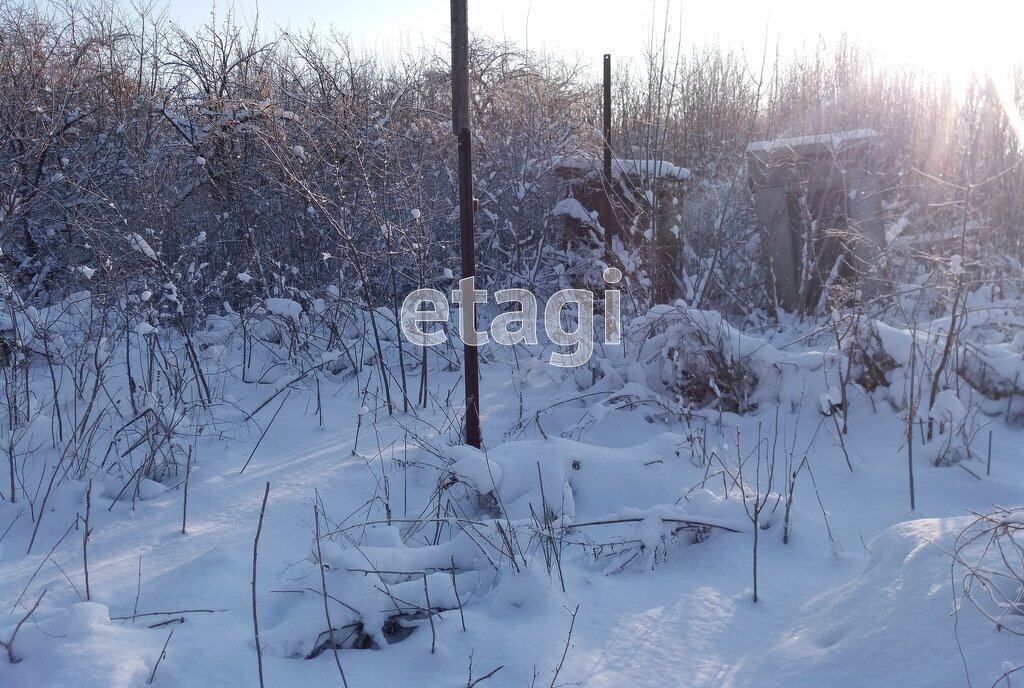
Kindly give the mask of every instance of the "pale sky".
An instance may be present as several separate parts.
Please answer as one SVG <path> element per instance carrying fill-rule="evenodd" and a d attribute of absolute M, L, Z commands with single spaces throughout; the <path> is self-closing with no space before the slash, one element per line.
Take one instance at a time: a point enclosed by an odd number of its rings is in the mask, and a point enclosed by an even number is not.
<path fill-rule="evenodd" d="M 602 53 L 609 52 L 621 59 L 640 57 L 649 38 L 652 24 L 663 25 L 667 16 L 670 28 L 669 43 L 675 47 L 681 31 L 684 48 L 710 42 L 740 49 L 759 59 L 766 41 L 774 48 L 777 39 L 784 55 L 806 48 L 812 50 L 821 35 L 831 42 L 845 32 L 881 60 L 913 63 L 962 76 L 974 68 L 997 68 L 1024 55 L 1019 36 L 1024 28 L 1024 2 L 1004 0 L 850 0 L 638 0 L 469 0 L 469 19 L 471 32 L 507 38 L 535 49 L 555 51 L 599 65 Z M 390 51 L 427 44 L 447 44 L 450 8 L 447 0 L 232 0 L 237 14 L 251 23 L 258 7 L 261 26 L 305 28 L 312 24 L 349 34 L 355 47 L 369 51 Z M 197 26 L 209 19 L 212 0 L 175 0 L 169 7 L 170 19 L 186 26 Z M 227 5 L 226 0 L 216 0 L 219 14 Z"/>

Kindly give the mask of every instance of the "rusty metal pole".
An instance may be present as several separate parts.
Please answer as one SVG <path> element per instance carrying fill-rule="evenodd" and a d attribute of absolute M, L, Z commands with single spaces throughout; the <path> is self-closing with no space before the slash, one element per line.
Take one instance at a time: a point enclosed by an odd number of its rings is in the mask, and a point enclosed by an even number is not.
<path fill-rule="evenodd" d="M 611 54 L 604 54 L 603 62 L 603 172 L 605 185 L 606 201 L 610 216 L 603 218 L 605 229 L 604 236 L 606 251 L 610 253 L 612 245 L 612 234 L 613 221 L 611 216 L 613 211 L 612 199 L 613 185 L 612 159 L 611 76 Z"/>
<path fill-rule="evenodd" d="M 475 276 L 474 200 L 473 196 L 469 96 L 467 0 L 451 0 L 452 95 L 453 132 L 457 138 L 458 146 L 461 270 L 463 279 Z M 464 343 L 464 377 L 466 412 L 464 437 L 466 444 L 480 448 L 482 443 L 479 404 L 479 367 L 477 346 Z M 461 308 L 474 308 L 474 304 L 463 302 Z"/>

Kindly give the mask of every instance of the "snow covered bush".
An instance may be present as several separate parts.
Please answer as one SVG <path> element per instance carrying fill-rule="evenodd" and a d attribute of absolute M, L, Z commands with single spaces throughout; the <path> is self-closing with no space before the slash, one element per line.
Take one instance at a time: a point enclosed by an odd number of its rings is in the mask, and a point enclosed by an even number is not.
<path fill-rule="evenodd" d="M 851 369 L 854 381 L 869 393 L 880 387 L 886 387 L 890 384 L 889 375 L 898 365 L 886 348 L 879 328 L 888 327 L 872 319 L 858 318 L 853 334 L 854 341 L 851 350 Z"/>
<path fill-rule="evenodd" d="M 995 625 L 998 630 L 1024 636 L 1024 507 L 1000 508 L 979 516 L 961 532 L 955 542 L 953 567 L 959 614 L 964 603 L 968 603 Z"/>
<path fill-rule="evenodd" d="M 632 321 L 631 327 L 639 361 L 648 367 L 651 383 L 684 406 L 714 407 L 723 411 L 748 412 L 764 404 L 785 404 L 796 409 L 806 397 L 815 398 L 835 385 L 836 365 L 842 355 L 834 351 L 784 351 L 777 348 L 765 338 L 744 333 L 730 324 L 720 312 L 689 308 L 682 300 L 672 305 L 655 306 L 646 314 Z"/>

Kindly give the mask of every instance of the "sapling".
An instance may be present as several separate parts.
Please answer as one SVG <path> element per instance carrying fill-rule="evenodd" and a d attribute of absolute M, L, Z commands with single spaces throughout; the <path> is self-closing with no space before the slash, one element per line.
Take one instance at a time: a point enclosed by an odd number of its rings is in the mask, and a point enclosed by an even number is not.
<path fill-rule="evenodd" d="M 47 589 L 44 588 L 35 602 L 28 610 L 26 614 L 22 617 L 16 625 L 10 636 L 6 641 L 0 640 L 0 645 L 7 651 L 8 660 L 12 665 L 21 662 L 23 658 L 17 655 L 14 651 L 14 642 L 22 626 L 35 612 L 46 593 Z"/>
<path fill-rule="evenodd" d="M 852 317 L 852 324 L 841 334 L 839 328 L 843 319 L 835 309 L 830 314 L 830 323 L 833 336 L 836 343 L 840 397 L 839 401 L 831 400 L 833 406 L 830 410 L 828 415 L 834 415 L 836 410 L 842 411 L 842 424 L 841 431 L 836 418 L 837 431 L 844 435 L 848 434 L 848 415 L 849 411 L 848 388 L 851 373 L 852 349 L 856 344 L 856 337 L 852 336 L 851 351 L 849 355 L 844 356 L 844 341 L 847 336 L 857 332 L 857 323 L 859 315 L 855 313 Z"/>
<path fill-rule="evenodd" d="M 188 506 L 189 485 L 193 459 L 193 447 L 190 445 L 187 451 L 186 466 L 186 470 L 183 488 L 182 519 L 182 524 L 181 531 L 182 535 L 186 535 L 186 525 Z"/>
<path fill-rule="evenodd" d="M 266 484 L 259 514 L 258 525 L 253 543 L 251 591 L 251 600 L 254 640 L 257 660 L 259 684 L 260 688 L 265 688 L 262 651 L 259 633 L 259 625 L 257 609 L 257 578 L 258 548 L 271 484 L 268 480 Z"/>
<path fill-rule="evenodd" d="M 461 624 L 463 632 L 466 632 L 465 615 L 464 617 L 463 604 L 458 589 L 456 577 L 456 569 L 454 556 L 451 556 L 451 575 L 453 590 L 459 610 Z"/>
<path fill-rule="evenodd" d="M 794 466 L 794 458 L 802 413 L 804 395 L 800 395 L 801 400 L 796 413 L 796 418 L 791 436 L 792 443 L 784 442 L 785 457 L 784 466 L 786 478 L 783 536 L 783 543 L 788 545 L 790 537 L 790 528 L 792 507 L 794 502 L 794 496 L 796 481 L 799 474 L 807 461 L 806 452 L 798 465 Z M 784 425 L 788 426 L 788 418 Z"/>
<path fill-rule="evenodd" d="M 986 467 L 986 476 L 991 476 L 992 456 L 992 441 L 993 433 L 990 429 L 988 436 L 988 445 Z"/>
<path fill-rule="evenodd" d="M 911 332 L 910 371 L 908 382 L 907 415 L 907 427 L 906 432 L 909 497 L 911 511 L 915 511 L 915 496 L 913 466 L 913 424 L 916 417 L 914 384 L 916 377 L 917 324 L 916 320 L 912 327 Z"/>
<path fill-rule="evenodd" d="M 776 455 L 779 428 L 778 417 L 779 410 L 776 406 L 775 430 L 774 437 L 770 447 L 765 447 L 764 456 L 764 468 L 767 472 L 767 484 L 762 487 L 762 447 L 767 440 L 761 436 L 762 427 L 759 422 L 757 442 L 753 453 L 755 458 L 755 472 L 753 484 L 749 487 L 744 484 L 745 461 L 742 455 L 740 445 L 740 429 L 736 428 L 737 476 L 745 510 L 753 528 L 752 556 L 753 602 L 758 602 L 758 567 L 759 533 L 762 528 L 761 515 L 771 495 L 775 477 Z"/>
<path fill-rule="evenodd" d="M 83 564 L 86 598 L 87 601 L 91 600 L 91 593 L 88 560 L 88 545 L 92 530 L 90 520 L 92 496 L 92 479 L 90 479 L 88 485 L 85 496 L 86 504 L 82 542 Z"/>
<path fill-rule="evenodd" d="M 167 647 L 174 633 L 174 628 L 169 633 L 167 637 L 150 675 L 147 681 L 146 685 L 152 685 L 154 681 L 159 666 L 161 662 L 166 656 Z"/>
<path fill-rule="evenodd" d="M 571 646 L 571 639 L 575 623 L 579 610 L 579 604 L 575 608 L 571 613 L 571 619 L 562 654 L 558 664 L 554 669 L 552 679 L 549 688 L 555 688 L 558 677 L 562 669 L 568 652 Z"/>
<path fill-rule="evenodd" d="M 327 589 L 325 570 L 321 545 L 319 494 L 315 495 L 314 508 L 315 539 L 317 562 L 321 587 L 322 598 L 325 620 L 328 630 L 328 639 L 343 687 L 347 688 L 347 682 L 338 651 L 338 646 L 334 639 L 334 629 L 331 619 L 328 601 L 329 597 Z"/>
<path fill-rule="evenodd" d="M 474 688 L 492 677 L 505 667 L 501 665 L 487 673 L 474 679 L 473 674 L 473 654 L 471 651 L 469 658 L 469 667 L 466 688 Z"/>

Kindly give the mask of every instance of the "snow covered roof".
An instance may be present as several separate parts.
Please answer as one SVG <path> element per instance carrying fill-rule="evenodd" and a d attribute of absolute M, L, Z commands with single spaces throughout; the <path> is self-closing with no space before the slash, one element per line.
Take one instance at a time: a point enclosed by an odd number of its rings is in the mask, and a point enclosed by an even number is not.
<path fill-rule="evenodd" d="M 872 128 L 846 131 L 755 142 L 748 145 L 746 149 L 748 180 L 752 189 L 762 187 L 779 187 L 793 183 L 793 175 L 818 186 L 828 186 L 838 179 L 837 172 L 842 169 L 848 183 L 858 188 L 869 182 L 866 172 L 871 166 L 870 157 L 875 143 L 881 139 Z"/>
<path fill-rule="evenodd" d="M 683 180 L 690 178 L 690 170 L 663 160 L 619 159 L 612 159 L 612 173 L 615 178 L 634 176 L 665 178 Z M 551 159 L 552 164 L 557 168 L 586 172 L 601 172 L 603 165 L 602 160 L 595 158 L 582 155 L 578 156 L 556 156 Z"/>
<path fill-rule="evenodd" d="M 878 134 L 872 129 L 859 129 L 848 131 L 829 133 L 755 142 L 749 144 L 746 149 L 747 154 L 770 153 L 782 151 L 796 151 L 816 147 L 827 147 L 835 149 L 839 149 L 877 138 Z"/>

